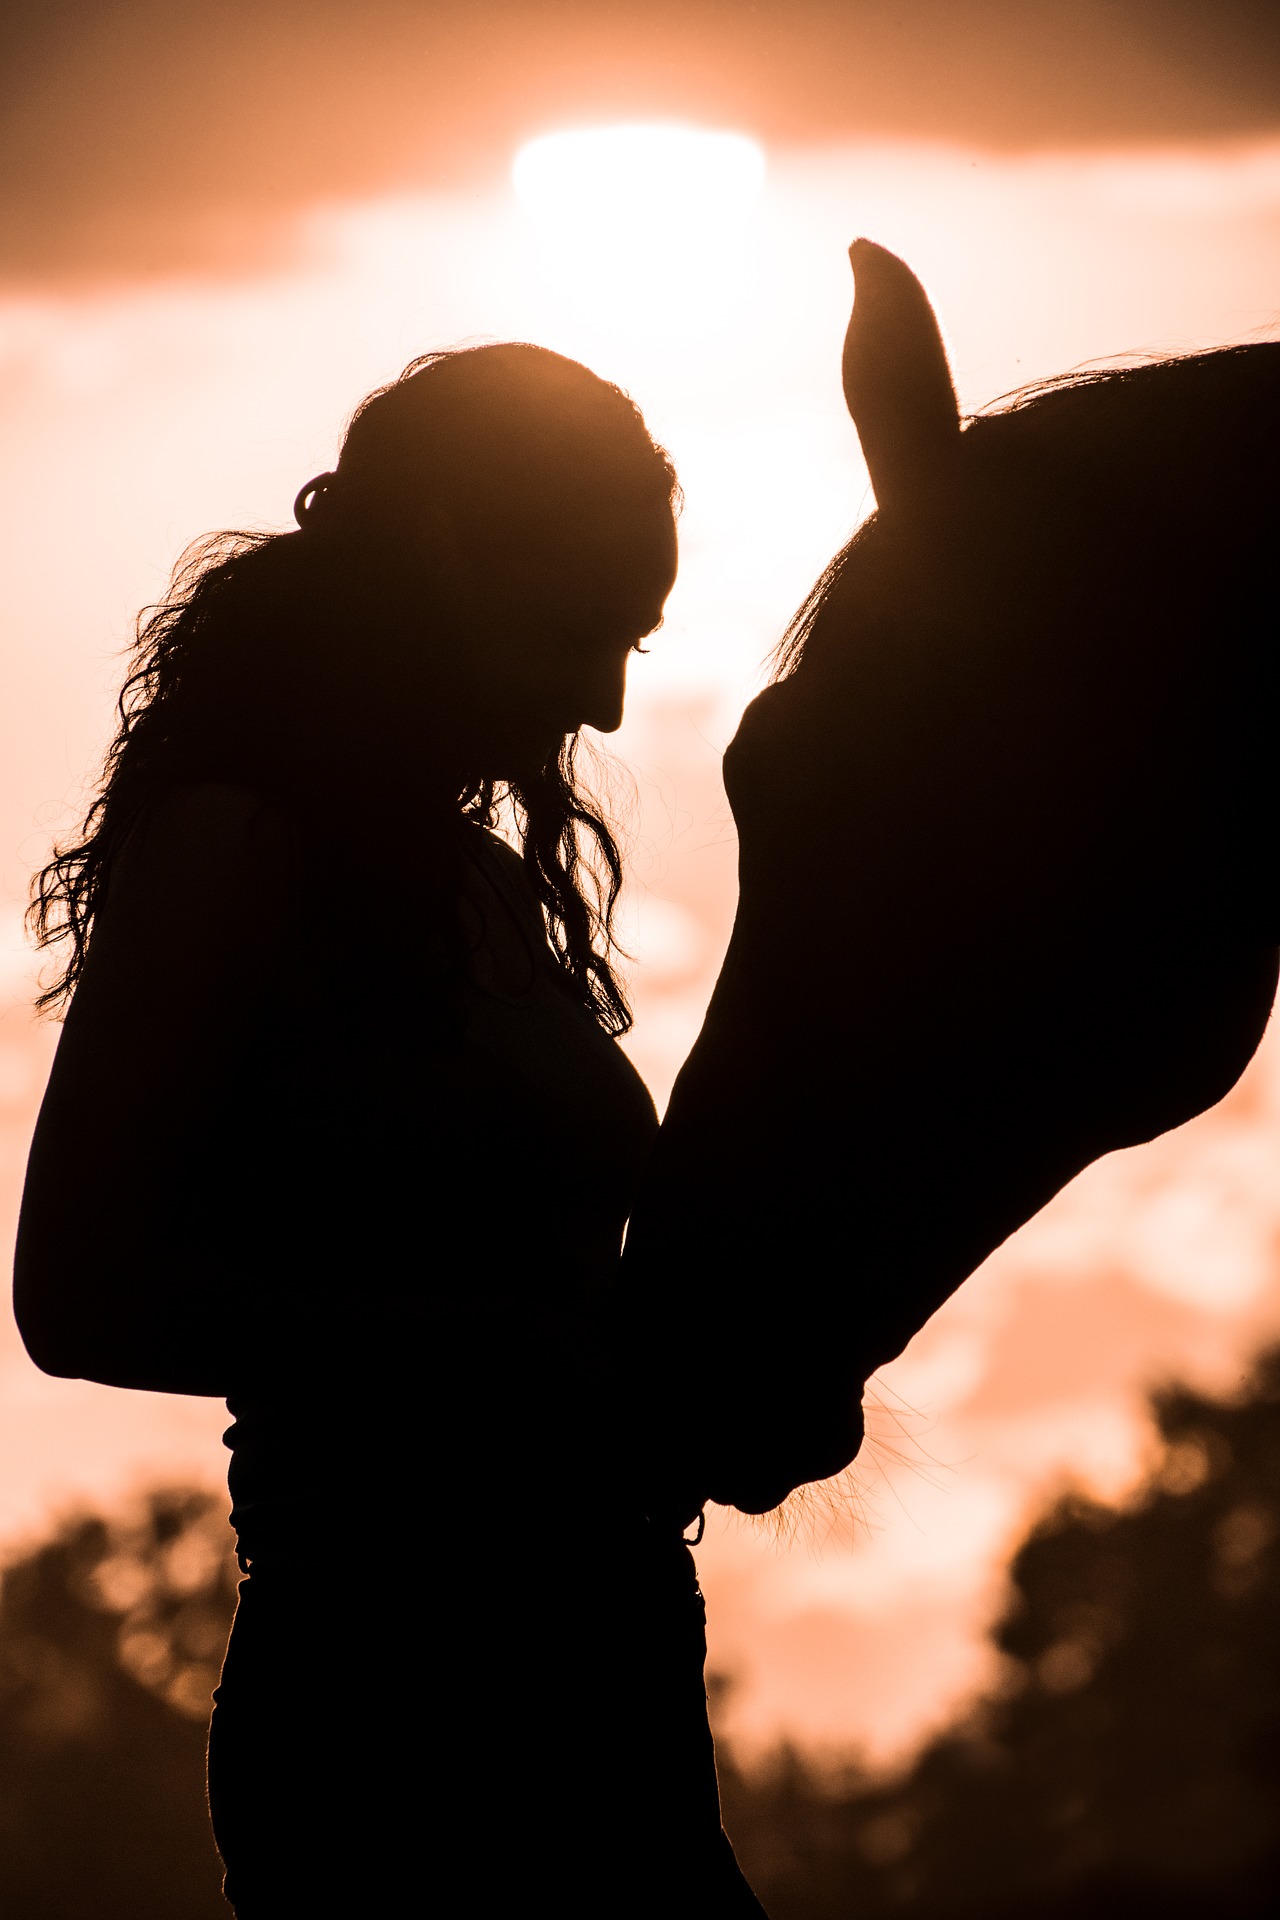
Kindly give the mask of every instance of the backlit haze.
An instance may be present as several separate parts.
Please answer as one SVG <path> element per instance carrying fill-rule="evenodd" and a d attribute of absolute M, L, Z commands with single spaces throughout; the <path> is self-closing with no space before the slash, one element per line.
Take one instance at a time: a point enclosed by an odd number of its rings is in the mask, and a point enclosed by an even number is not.
<path fill-rule="evenodd" d="M 922 276 L 942 316 L 963 407 L 1088 360 L 1272 336 L 1280 319 L 1280 138 L 1009 151 L 907 138 L 764 146 L 746 126 L 579 118 L 538 128 L 489 182 L 328 200 L 290 216 L 289 245 L 260 266 L 0 292 L 3 688 L 0 710 L 0 861 L 7 915 L 0 1050 L 5 1231 L 16 1207 L 29 1129 L 56 1029 L 31 1026 L 19 918 L 28 873 L 77 813 L 104 743 L 128 625 L 190 538 L 217 526 L 285 527 L 300 482 L 332 462 L 345 418 L 361 395 L 429 346 L 520 336 L 562 350 L 627 387 L 675 458 L 685 492 L 681 572 L 664 627 L 632 669 L 628 720 L 607 748 L 633 872 L 626 910 L 637 1026 L 627 1045 L 661 1103 L 698 1026 L 733 916 L 735 846 L 718 759 L 791 611 L 871 503 L 838 377 L 851 288 L 845 248 L 860 233 L 901 252 Z M 882 1376 L 868 1453 L 845 1500 L 801 1516 L 789 1547 L 764 1528 L 715 1516 L 698 1559 L 712 1620 L 712 1664 L 738 1676 L 729 1720 L 748 1744 L 788 1733 L 892 1757 L 990 1675 L 981 1630 L 998 1603 L 1001 1560 L 1035 1505 L 1069 1477 L 1117 1495 L 1150 1460 L 1141 1389 L 1174 1369 L 1218 1386 L 1234 1380 L 1254 1344 L 1280 1329 L 1280 1045 L 1273 1034 L 1228 1102 L 1161 1143 L 1108 1159 L 1084 1176 L 978 1274 Z M 105 1500 L 156 1476 L 221 1479 L 220 1406 L 46 1380 L 28 1364 L 9 1321 L 0 1346 L 0 1548 L 76 1498 Z M 838 994 L 841 984 L 808 951 L 796 927 L 796 990 Z M 822 1328 L 789 1325 L 779 1301 L 779 1364 L 798 1365 Z M 561 1514 L 554 1523 L 582 1534 L 589 1555 L 590 1517 Z M 474 1524 L 476 1489 L 456 1495 Z"/>

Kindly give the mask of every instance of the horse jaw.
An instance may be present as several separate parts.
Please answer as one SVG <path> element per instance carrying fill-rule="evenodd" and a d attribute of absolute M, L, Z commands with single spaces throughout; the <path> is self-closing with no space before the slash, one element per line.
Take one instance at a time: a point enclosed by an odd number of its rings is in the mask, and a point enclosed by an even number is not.
<path fill-rule="evenodd" d="M 923 286 L 902 260 L 874 242 L 858 238 L 848 250 L 855 281 L 855 301 L 844 344 L 842 368 L 845 399 L 859 437 L 880 512 L 895 519 L 910 516 L 946 489 L 959 445 L 960 427 L 957 403 L 939 326 Z"/>

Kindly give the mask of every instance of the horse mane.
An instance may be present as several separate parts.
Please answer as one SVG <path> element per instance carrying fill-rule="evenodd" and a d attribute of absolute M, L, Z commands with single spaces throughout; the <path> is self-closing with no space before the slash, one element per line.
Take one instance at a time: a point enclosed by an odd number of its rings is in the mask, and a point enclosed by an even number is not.
<path fill-rule="evenodd" d="M 1030 574 L 1045 580 L 1059 578 L 1068 559 L 1078 582 L 1101 564 L 1102 546 L 1111 579 L 1143 569 L 1142 553 L 1153 541 L 1178 558 L 1175 587 L 1182 600 L 1223 580 L 1223 570 L 1247 557 L 1250 587 L 1269 563 L 1275 513 L 1280 506 L 1280 341 L 1264 341 L 1157 359 L 1090 367 L 1029 384 L 1000 397 L 964 423 L 959 474 L 964 538 L 981 547 L 985 528 L 1005 548 L 1015 533 Z M 786 680 L 798 669 L 820 623 L 826 625 L 867 572 L 886 531 L 874 511 L 824 570 L 788 625 L 771 658 L 771 682 Z M 946 536 L 946 529 L 931 525 L 908 534 L 922 558 Z"/>

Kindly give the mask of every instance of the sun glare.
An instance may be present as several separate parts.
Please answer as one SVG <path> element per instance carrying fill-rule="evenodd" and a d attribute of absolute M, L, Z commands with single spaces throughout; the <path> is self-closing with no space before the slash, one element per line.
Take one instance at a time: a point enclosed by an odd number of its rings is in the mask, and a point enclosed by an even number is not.
<path fill-rule="evenodd" d="M 642 124 L 557 132 L 534 139 L 520 149 L 513 162 L 513 180 L 519 200 L 535 214 L 582 226 L 618 219 L 666 228 L 672 224 L 683 227 L 742 215 L 756 200 L 766 171 L 762 146 L 745 135 L 672 125 Z"/>
<path fill-rule="evenodd" d="M 516 195 L 530 223 L 546 290 L 557 304 L 620 335 L 686 334 L 718 323 L 741 267 L 747 230 L 765 178 L 765 154 L 758 142 L 741 134 L 674 125 L 647 124 L 561 131 L 530 140 L 514 157 L 512 176 Z"/>

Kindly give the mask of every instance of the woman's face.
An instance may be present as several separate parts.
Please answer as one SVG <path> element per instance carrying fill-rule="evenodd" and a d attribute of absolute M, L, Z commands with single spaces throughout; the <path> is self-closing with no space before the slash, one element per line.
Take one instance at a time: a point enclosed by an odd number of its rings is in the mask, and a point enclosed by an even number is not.
<path fill-rule="evenodd" d="M 551 758 L 565 737 L 585 725 L 606 733 L 616 731 L 622 718 L 630 653 L 660 624 L 677 571 L 676 527 L 670 505 L 660 502 L 585 521 L 541 550 L 512 579 L 509 570 L 470 568 L 464 599 L 466 631 L 460 636 L 458 700 L 459 744 L 464 740 L 475 771 L 494 778 L 512 777 Z"/>

